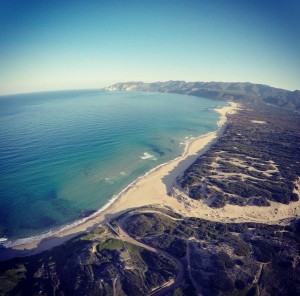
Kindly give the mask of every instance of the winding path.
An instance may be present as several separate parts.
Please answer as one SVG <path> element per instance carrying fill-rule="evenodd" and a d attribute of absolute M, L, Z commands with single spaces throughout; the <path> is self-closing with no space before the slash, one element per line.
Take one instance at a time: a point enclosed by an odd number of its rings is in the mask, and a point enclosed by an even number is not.
<path fill-rule="evenodd" d="M 149 295 L 154 296 L 161 296 L 166 294 L 167 293 L 172 291 L 174 287 L 178 286 L 183 280 L 184 278 L 184 272 L 185 270 L 182 263 L 176 258 L 170 254 L 162 250 L 153 247 L 139 241 L 138 241 L 129 235 L 124 229 L 124 223 L 127 219 L 128 217 L 126 216 L 124 217 L 118 221 L 118 226 L 117 231 L 109 222 L 105 222 L 108 226 L 122 241 L 126 241 L 155 253 L 158 253 L 176 262 L 178 268 L 178 272 L 176 277 L 175 280 L 171 280 L 167 282 L 162 286 L 158 287 L 152 291 Z"/>

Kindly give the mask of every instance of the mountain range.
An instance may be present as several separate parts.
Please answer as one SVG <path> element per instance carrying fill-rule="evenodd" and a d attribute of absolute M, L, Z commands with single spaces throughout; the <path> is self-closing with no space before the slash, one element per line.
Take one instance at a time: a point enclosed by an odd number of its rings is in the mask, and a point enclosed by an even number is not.
<path fill-rule="evenodd" d="M 276 88 L 261 84 L 256 84 L 245 82 L 196 82 L 174 81 L 146 83 L 140 81 L 138 82 L 133 82 L 117 83 L 105 89 L 107 90 L 114 91 L 139 91 L 162 92 L 185 94 L 214 99 L 254 102 L 261 101 L 284 108 L 295 110 L 300 110 L 300 91 L 298 90 L 292 91 Z"/>

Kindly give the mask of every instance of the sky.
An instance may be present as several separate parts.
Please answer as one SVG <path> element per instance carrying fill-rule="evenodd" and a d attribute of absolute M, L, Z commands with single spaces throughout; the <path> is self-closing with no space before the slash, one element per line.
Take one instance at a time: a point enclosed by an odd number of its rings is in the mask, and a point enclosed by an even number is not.
<path fill-rule="evenodd" d="M 135 0 L 101 0 L 95 1 L 63 0 L 0 0 L 0 94 L 66 89 L 81 89 L 105 87 L 117 82 L 138 81 L 150 82 L 171 80 L 247 82 L 258 83 L 291 90 L 300 89 L 300 0 L 294 0 Z"/>

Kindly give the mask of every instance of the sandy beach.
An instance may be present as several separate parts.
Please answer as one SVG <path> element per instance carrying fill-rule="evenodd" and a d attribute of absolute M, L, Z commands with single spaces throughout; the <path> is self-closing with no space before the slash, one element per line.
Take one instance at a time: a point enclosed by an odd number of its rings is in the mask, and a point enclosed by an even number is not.
<path fill-rule="evenodd" d="M 14 246 L 10 249 L 4 250 L 0 252 L 0 258 L 6 258 L 34 254 L 58 245 L 83 232 L 91 229 L 102 222 L 107 219 L 134 208 L 151 205 L 168 208 L 185 216 L 191 216 L 215 221 L 228 222 L 241 222 L 250 221 L 264 223 L 283 223 L 282 220 L 300 215 L 300 202 L 294 202 L 289 205 L 285 205 L 277 203 L 271 203 L 271 207 L 263 207 L 249 206 L 243 207 L 232 205 L 227 205 L 223 208 L 219 209 L 214 209 L 209 207 L 201 201 L 192 200 L 180 192 L 173 188 L 177 176 L 183 173 L 201 154 L 205 153 L 224 131 L 226 124 L 226 115 L 230 113 L 236 112 L 239 108 L 238 104 L 232 102 L 227 106 L 214 110 L 220 113 L 219 126 L 218 130 L 191 140 L 186 149 L 184 154 L 171 161 L 156 168 L 137 180 L 125 189 L 118 197 L 108 208 L 91 218 L 80 224 L 67 229 L 62 230 L 49 237 L 29 243 L 19 244 Z"/>

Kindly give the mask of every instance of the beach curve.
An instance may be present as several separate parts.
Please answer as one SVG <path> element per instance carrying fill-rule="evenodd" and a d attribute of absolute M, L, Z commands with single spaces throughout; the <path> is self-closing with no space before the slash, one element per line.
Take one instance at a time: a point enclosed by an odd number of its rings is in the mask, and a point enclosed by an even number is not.
<path fill-rule="evenodd" d="M 157 205 L 171 207 L 176 211 L 181 212 L 184 210 L 179 206 L 183 203 L 171 197 L 170 196 L 170 191 L 177 177 L 195 161 L 199 156 L 207 151 L 210 147 L 222 134 L 226 125 L 227 114 L 235 112 L 238 108 L 238 104 L 230 101 L 229 105 L 213 110 L 220 114 L 217 130 L 188 141 L 184 151 L 182 155 L 166 163 L 161 164 L 135 180 L 122 190 L 119 194 L 115 196 L 102 208 L 90 216 L 83 219 L 36 237 L 17 240 L 6 249 L 1 251 L 0 260 L 6 250 L 8 252 L 20 251 L 20 256 L 35 254 L 61 244 L 70 239 L 78 235 L 95 227 L 101 223 L 108 217 L 113 217 L 129 209 L 144 206 Z"/>
<path fill-rule="evenodd" d="M 300 215 L 300 201 L 289 204 L 282 204 L 274 202 L 268 207 L 247 206 L 241 207 L 237 205 L 226 204 L 223 208 L 217 209 L 210 207 L 201 200 L 192 200 L 176 187 L 176 178 L 182 174 L 196 159 L 207 151 L 219 138 L 223 133 L 226 127 L 227 119 L 227 115 L 231 113 L 237 112 L 240 107 L 237 103 L 230 102 L 229 106 L 214 110 L 221 114 L 218 123 L 219 128 L 215 131 L 190 140 L 187 144 L 182 155 L 172 160 L 167 163 L 161 164 L 135 180 L 109 201 L 104 208 L 84 219 L 62 228 L 47 237 L 28 242 L 17 244 L 0 252 L 0 261 L 19 256 L 27 256 L 32 255 L 59 245 L 76 236 L 90 230 L 104 222 L 109 220 L 125 212 L 142 207 L 148 207 L 153 206 L 159 208 L 165 208 L 170 209 L 186 217 L 195 217 L 218 222 L 229 223 L 233 223 L 252 222 L 270 224 L 286 224 L 285 220 Z M 300 179 L 297 182 L 300 188 Z M 296 193 L 300 195 L 300 191 Z"/>

